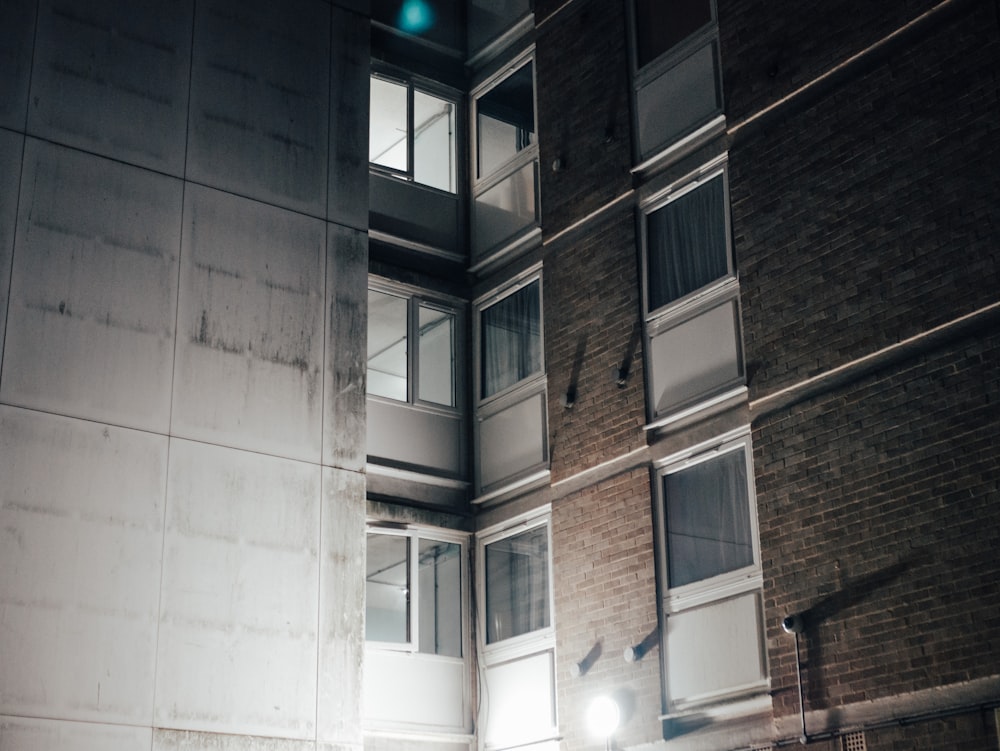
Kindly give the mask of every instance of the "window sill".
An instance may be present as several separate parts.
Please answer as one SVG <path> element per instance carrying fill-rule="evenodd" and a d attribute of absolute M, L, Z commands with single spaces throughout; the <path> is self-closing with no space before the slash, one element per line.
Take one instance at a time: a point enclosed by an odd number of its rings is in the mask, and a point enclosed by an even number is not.
<path fill-rule="evenodd" d="M 659 715 L 659 721 L 679 720 L 695 716 L 718 721 L 770 712 L 772 705 L 769 689 L 770 682 L 766 680 L 725 697 L 713 696 L 678 704 L 676 711 Z"/>

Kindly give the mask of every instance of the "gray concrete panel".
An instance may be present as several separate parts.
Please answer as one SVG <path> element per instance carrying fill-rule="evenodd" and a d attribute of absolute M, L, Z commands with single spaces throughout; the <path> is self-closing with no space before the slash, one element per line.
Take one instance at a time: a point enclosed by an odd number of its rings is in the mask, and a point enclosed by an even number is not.
<path fill-rule="evenodd" d="M 189 179 L 323 218 L 326 210 L 329 98 L 329 41 L 330 5 L 320 0 L 291 0 L 279 4 L 265 0 L 210 0 L 198 3 L 194 44 L 187 174 Z"/>
<path fill-rule="evenodd" d="M 171 438 L 154 720 L 158 727 L 305 739 L 314 737 L 316 689 L 317 621 L 319 573 L 320 475 L 319 466 Z"/>
<path fill-rule="evenodd" d="M 321 409 L 325 243 L 324 221 L 191 184 L 186 191 L 172 428 L 175 435 L 319 463 L 321 448 Z"/>
<path fill-rule="evenodd" d="M 160 0 L 138 3 L 127 0 L 90 0 L 84 4 L 41 0 L 40 5 L 28 122 L 28 133 L 180 177 L 183 173 L 188 94 L 193 0 Z"/>
<path fill-rule="evenodd" d="M 171 369 L 173 354 L 182 185 L 179 180 L 28 138 L 26 148 L 12 274 L 0 396 L 5 402 L 130 427 L 164 432 L 168 431 Z"/>
<path fill-rule="evenodd" d="M 0 714 L 147 725 L 152 715 L 160 559 L 162 545 L 167 439 L 161 436 L 5 406 L 0 407 L 0 600 Z"/>
<path fill-rule="evenodd" d="M 0 79 L 0 126 L 20 131 L 24 129 L 27 104 L 36 10 L 36 0 L 5 0 L 0 6 L 0 71 L 4 72 Z"/>
<path fill-rule="evenodd" d="M 150 728 L 94 723 L 5 716 L 0 715 L 0 748 L 6 751 L 150 751 L 152 732 Z"/>
<path fill-rule="evenodd" d="M 369 212 L 367 187 L 369 178 L 368 153 L 369 123 L 370 22 L 369 18 L 334 7 L 332 11 L 331 73 L 333 82 L 330 105 L 330 153 L 328 203 L 328 219 L 337 223 L 363 230 L 367 229 Z"/>
<path fill-rule="evenodd" d="M 327 302 L 327 365 L 326 369 L 323 430 L 324 438 L 323 464 L 358 471 L 363 470 L 366 459 L 366 397 L 365 374 L 367 358 L 367 308 L 368 240 L 366 234 L 331 223 L 328 227 Z"/>
<path fill-rule="evenodd" d="M 152 751 L 316 751 L 316 744 L 311 741 L 294 740 L 243 735 L 230 735 L 190 731 L 181 731 L 162 729 L 154 729 L 153 736 Z"/>
<path fill-rule="evenodd" d="M 320 623 L 317 740 L 360 748 L 363 742 L 361 705 L 364 650 L 364 580 L 366 547 L 365 530 L 365 479 L 364 474 L 323 467 L 323 503 L 321 549 Z"/>
<path fill-rule="evenodd" d="M 14 233 L 24 136 L 0 129 L 0 363 L 2 365 L 5 328 L 10 286 L 11 265 L 13 252 Z"/>

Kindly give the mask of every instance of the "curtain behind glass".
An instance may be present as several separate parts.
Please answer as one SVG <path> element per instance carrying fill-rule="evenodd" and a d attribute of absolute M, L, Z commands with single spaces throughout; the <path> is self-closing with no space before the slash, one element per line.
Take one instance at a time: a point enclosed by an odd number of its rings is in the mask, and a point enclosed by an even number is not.
<path fill-rule="evenodd" d="M 541 526 L 488 545 L 485 550 L 487 643 L 492 643 L 549 627 L 548 554 L 547 527 Z"/>
<path fill-rule="evenodd" d="M 695 189 L 647 216 L 649 311 L 654 310 L 727 275 L 729 271 L 726 232 L 723 178 L 721 174 L 709 182 Z"/>
<path fill-rule="evenodd" d="M 742 449 L 665 476 L 663 482 L 666 510 L 668 569 L 669 587 L 676 587 L 742 568 L 754 564 L 745 456 Z"/>
<path fill-rule="evenodd" d="M 487 398 L 541 370 L 540 286 L 537 279 L 521 289 L 482 311 L 480 316 L 481 330 L 481 398 Z"/>

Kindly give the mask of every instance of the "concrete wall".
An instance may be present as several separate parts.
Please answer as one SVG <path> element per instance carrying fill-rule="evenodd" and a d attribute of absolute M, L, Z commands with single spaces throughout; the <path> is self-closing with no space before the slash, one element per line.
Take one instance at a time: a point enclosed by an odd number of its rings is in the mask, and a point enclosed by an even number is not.
<path fill-rule="evenodd" d="M 323 749 L 360 748 L 364 530 L 364 351 L 367 206 L 353 199 L 366 194 L 368 18 L 319 0 L 280 5 L 262 2 L 58 3 L 4 3 L 0 137 L 0 749 Z"/>

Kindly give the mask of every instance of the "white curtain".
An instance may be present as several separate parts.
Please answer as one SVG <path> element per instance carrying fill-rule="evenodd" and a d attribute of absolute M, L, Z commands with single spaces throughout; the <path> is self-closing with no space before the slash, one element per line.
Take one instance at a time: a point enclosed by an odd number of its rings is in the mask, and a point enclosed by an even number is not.
<path fill-rule="evenodd" d="M 547 527 L 541 526 L 488 545 L 485 552 L 486 588 L 487 643 L 493 643 L 549 626 L 548 551 L 548 538 Z"/>
<path fill-rule="evenodd" d="M 481 398 L 486 398 L 508 387 L 541 370 L 541 343 L 539 281 L 536 280 L 481 312 Z"/>

